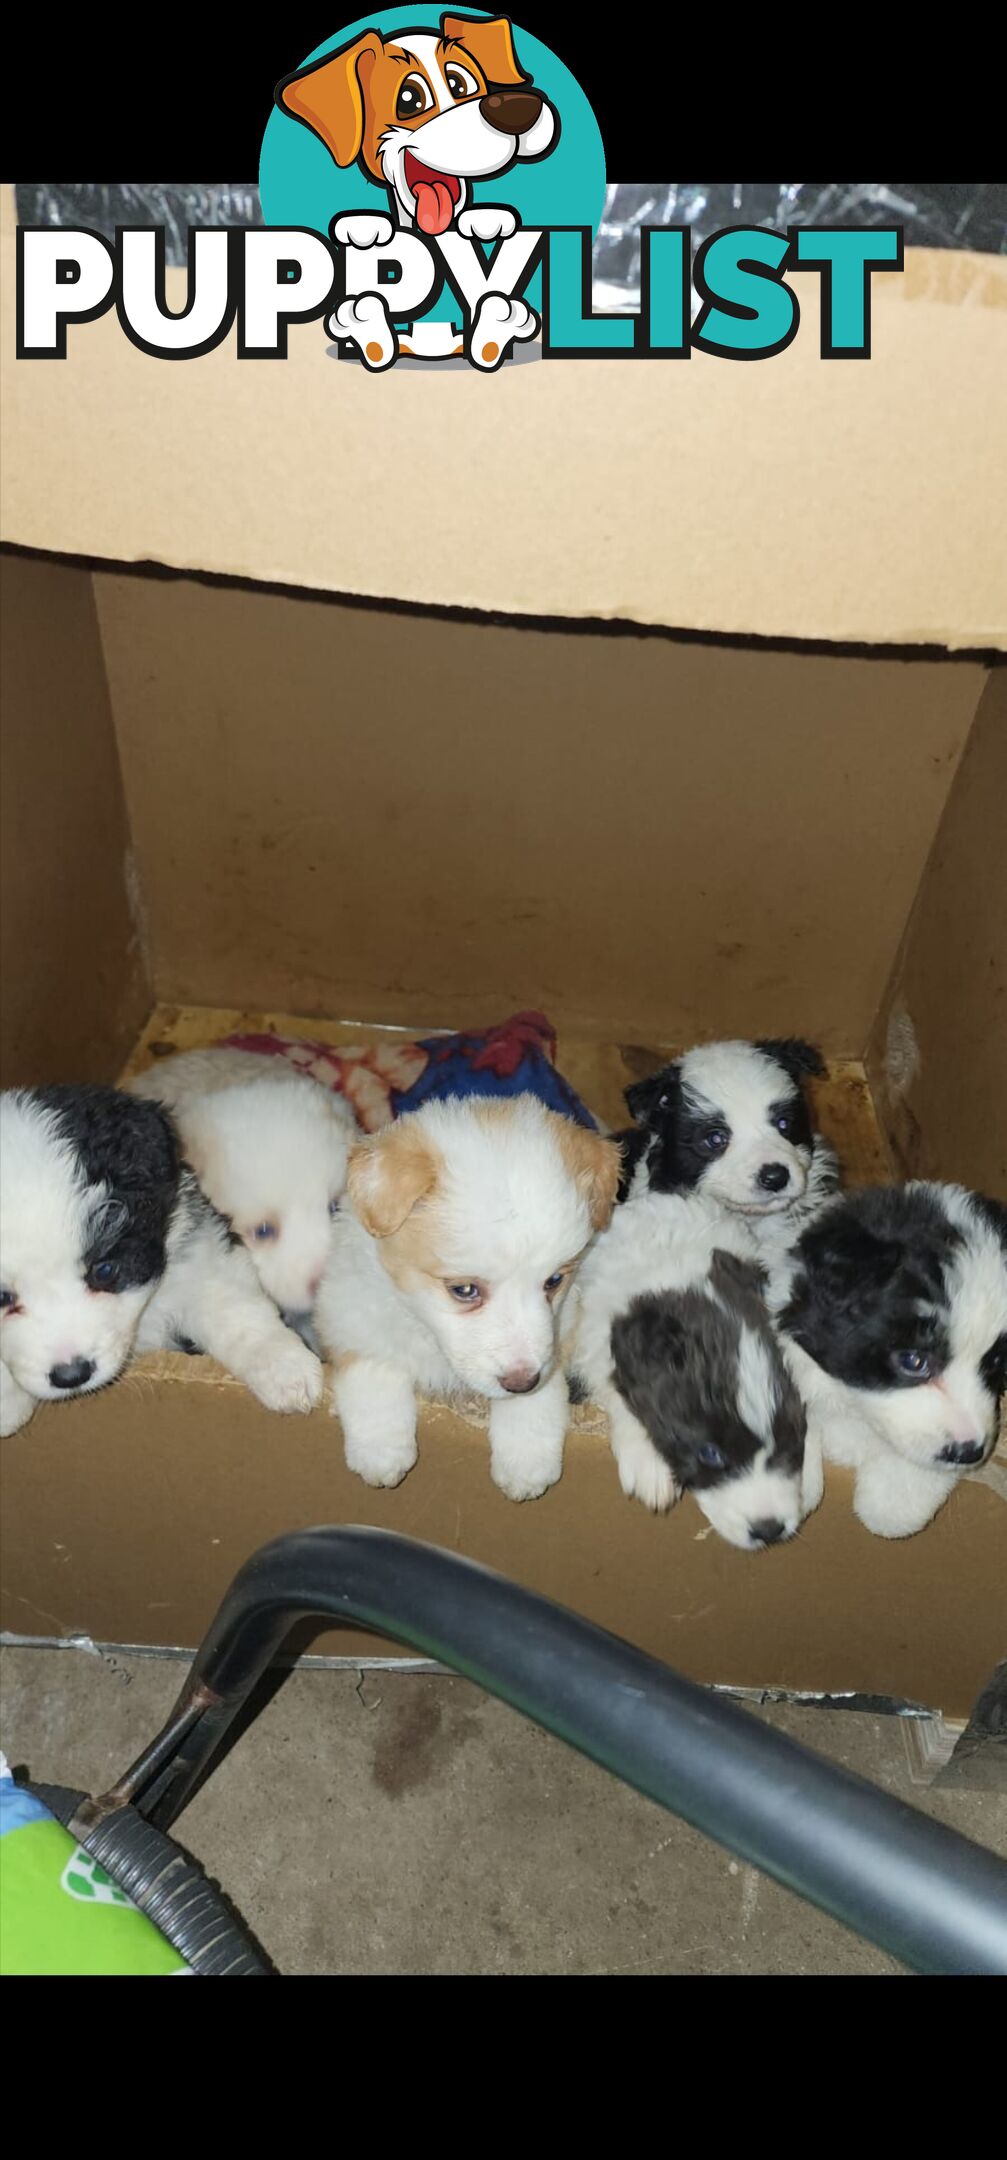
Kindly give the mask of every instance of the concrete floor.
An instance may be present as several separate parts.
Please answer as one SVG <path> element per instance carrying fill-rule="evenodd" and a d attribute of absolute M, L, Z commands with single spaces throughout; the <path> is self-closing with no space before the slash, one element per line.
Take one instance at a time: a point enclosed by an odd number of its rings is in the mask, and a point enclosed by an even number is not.
<path fill-rule="evenodd" d="M 750 1975 L 889 1974 L 899 1968 L 874 1950 L 466 1683 L 438 1675 L 307 1670 L 293 1673 L 178 1823 L 177 1835 L 227 1891 L 283 1974 Z M 185 1668 L 176 1662 L 37 1649 L 2 1651 L 2 1744 L 9 1760 L 38 1778 L 98 1790 L 151 1738 L 176 1695 Z M 1003 1792 L 933 1792 L 914 1782 L 902 1719 L 775 1705 L 753 1713 L 1007 1856 L 1007 1804 Z"/>

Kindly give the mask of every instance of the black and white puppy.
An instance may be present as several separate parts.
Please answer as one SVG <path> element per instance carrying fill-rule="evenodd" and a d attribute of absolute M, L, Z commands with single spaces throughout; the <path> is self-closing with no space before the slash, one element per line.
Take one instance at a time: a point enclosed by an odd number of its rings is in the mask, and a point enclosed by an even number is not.
<path fill-rule="evenodd" d="M 760 1253 L 782 1255 L 840 1181 L 837 1156 L 813 1127 L 802 1083 L 810 1076 L 823 1076 L 825 1069 L 818 1050 L 798 1039 L 718 1042 L 693 1048 L 652 1077 L 630 1086 L 624 1098 L 637 1124 L 618 1137 L 623 1150 L 622 1198 L 641 1192 L 700 1192 L 728 1213 L 746 1219 L 756 1232 Z"/>
<path fill-rule="evenodd" d="M 11 1434 L 29 1419 L 37 1403 L 95 1392 L 117 1378 L 132 1353 L 161 1348 L 199 1349 L 216 1357 L 270 1409 L 304 1413 L 321 1400 L 323 1377 L 319 1361 L 284 1324 L 259 1284 L 251 1259 L 201 1192 L 191 1171 L 181 1163 L 175 1131 L 162 1108 L 110 1087 L 85 1085 L 14 1090 L 0 1095 L 0 1433 Z"/>
<path fill-rule="evenodd" d="M 892 1538 L 910 1536 L 931 1520 L 964 1474 L 982 1464 L 995 1447 L 1007 1378 L 1007 1208 L 953 1185 L 913 1182 L 901 1188 L 866 1188 L 836 1198 L 806 1231 L 772 1283 L 770 1298 L 788 1346 L 789 1360 L 826 1457 L 856 1469 L 854 1509 L 869 1531 Z"/>
<path fill-rule="evenodd" d="M 640 1194 L 625 1203 L 585 1258 L 572 1294 L 566 1360 L 575 1385 L 605 1410 L 622 1488 L 656 1511 L 666 1510 L 687 1490 L 722 1537 L 741 1549 L 756 1550 L 790 1537 L 822 1498 L 821 1454 L 805 1446 L 805 1412 L 777 1342 L 762 1294 L 765 1275 L 755 1259 L 750 1231 L 702 1196 Z"/>

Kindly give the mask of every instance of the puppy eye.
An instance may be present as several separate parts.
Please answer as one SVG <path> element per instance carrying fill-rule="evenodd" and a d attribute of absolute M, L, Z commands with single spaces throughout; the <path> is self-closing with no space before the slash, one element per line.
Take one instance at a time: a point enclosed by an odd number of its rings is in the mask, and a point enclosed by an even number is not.
<path fill-rule="evenodd" d="M 460 1304 L 471 1305 L 479 1301 L 481 1293 L 479 1284 L 469 1282 L 446 1285 L 451 1296 Z"/>
<path fill-rule="evenodd" d="M 17 1306 L 17 1296 L 12 1290 L 0 1289 L 0 1311 L 11 1311 Z"/>
<path fill-rule="evenodd" d="M 551 1275 L 543 1284 L 543 1289 L 548 1296 L 554 1294 L 565 1280 L 565 1271 L 561 1270 Z"/>
<path fill-rule="evenodd" d="M 428 110 L 432 109 L 433 99 L 428 86 L 422 78 L 416 75 L 411 75 L 406 78 L 399 91 L 396 103 L 396 117 L 401 120 L 411 119 Z"/>
<path fill-rule="evenodd" d="M 462 99 L 473 94 L 477 88 L 475 81 L 467 72 L 457 67 L 452 67 L 446 71 L 445 77 L 449 91 L 454 98 Z"/>
<path fill-rule="evenodd" d="M 277 1235 L 276 1225 L 268 1221 L 264 1221 L 254 1227 L 253 1236 L 256 1241 L 264 1242 L 275 1239 Z"/>
<path fill-rule="evenodd" d="M 338 1195 L 329 1201 L 328 1210 L 330 1217 L 336 1217 L 340 1211 L 340 1200 Z"/>
<path fill-rule="evenodd" d="M 698 1460 L 703 1466 L 713 1469 L 718 1469 L 725 1466 L 725 1458 L 721 1450 L 714 1443 L 706 1443 L 698 1449 Z"/>
<path fill-rule="evenodd" d="M 119 1271 L 117 1264 L 109 1259 L 93 1263 L 87 1274 L 87 1283 L 89 1288 L 97 1290 L 106 1290 L 112 1287 L 118 1279 Z"/>
<path fill-rule="evenodd" d="M 714 1128 L 703 1135 L 700 1142 L 701 1147 L 707 1152 L 714 1155 L 722 1153 L 728 1145 L 730 1135 L 724 1128 Z"/>
<path fill-rule="evenodd" d="M 671 1099 L 668 1093 L 662 1093 L 658 1100 L 657 1108 L 661 1110 L 667 1110 L 670 1106 Z"/>
<path fill-rule="evenodd" d="M 782 1114 L 773 1121 L 776 1129 L 785 1137 L 789 1137 L 794 1127 L 794 1121 L 791 1114 Z"/>
<path fill-rule="evenodd" d="M 898 1353 L 896 1360 L 897 1368 L 908 1377 L 921 1380 L 928 1380 L 932 1375 L 932 1366 L 929 1357 L 919 1350 L 909 1350 Z"/>

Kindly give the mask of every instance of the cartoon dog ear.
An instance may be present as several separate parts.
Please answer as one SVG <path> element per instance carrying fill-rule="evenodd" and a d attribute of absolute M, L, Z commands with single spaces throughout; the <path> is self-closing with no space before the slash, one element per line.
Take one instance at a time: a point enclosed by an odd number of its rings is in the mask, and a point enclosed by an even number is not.
<path fill-rule="evenodd" d="M 621 1152 L 617 1142 L 576 1123 L 559 1113 L 552 1113 L 556 1121 L 558 1142 L 565 1162 L 580 1192 L 588 1201 L 592 1227 L 597 1230 L 605 1227 L 610 1220 L 615 1206 L 621 1171 Z"/>
<path fill-rule="evenodd" d="M 441 19 L 442 40 L 459 43 L 476 62 L 488 83 L 500 85 L 518 85 L 529 79 L 518 63 L 514 48 L 511 22 L 506 18 L 479 20 L 445 14 Z"/>
<path fill-rule="evenodd" d="M 775 1060 L 795 1083 L 799 1084 L 807 1076 L 824 1077 L 827 1071 L 819 1049 L 801 1038 L 789 1039 L 766 1039 L 757 1041 L 755 1047 L 765 1055 Z"/>
<path fill-rule="evenodd" d="M 360 155 L 364 130 L 364 91 L 375 61 L 383 51 L 383 42 L 378 31 L 368 30 L 350 45 L 291 74 L 277 85 L 274 95 L 275 105 L 316 133 L 340 168 L 350 167 Z"/>
<path fill-rule="evenodd" d="M 347 1174 L 347 1193 L 362 1227 L 374 1238 L 387 1238 L 399 1230 L 418 1203 L 430 1194 L 436 1185 L 441 1165 L 439 1155 L 422 1130 L 416 1130 L 412 1119 L 408 1116 L 356 1145 L 350 1155 Z"/>
<path fill-rule="evenodd" d="M 678 1064 L 670 1064 L 646 1079 L 631 1084 L 624 1092 L 624 1099 L 631 1114 L 638 1123 L 645 1124 L 659 1108 L 671 1109 L 677 1101 L 680 1089 L 680 1070 Z"/>

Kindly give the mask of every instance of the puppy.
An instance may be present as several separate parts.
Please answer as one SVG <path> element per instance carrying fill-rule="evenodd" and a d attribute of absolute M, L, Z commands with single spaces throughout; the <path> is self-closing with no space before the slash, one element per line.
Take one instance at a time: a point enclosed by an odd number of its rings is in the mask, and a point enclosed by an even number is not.
<path fill-rule="evenodd" d="M 357 1130 L 353 1116 L 342 1098 L 272 1059 L 224 1049 L 178 1057 L 131 1082 L 131 1091 L 170 1104 L 186 1158 L 208 1198 L 248 1249 L 263 1289 L 293 1325 L 304 1325 L 314 1306 L 321 1277 L 332 1251 L 333 1222 L 344 1190 L 349 1149 Z M 244 1056 L 253 1070 L 247 1084 L 214 1085 L 213 1058 L 222 1060 L 225 1074 Z M 207 1073 L 212 1085 L 207 1093 L 199 1087 L 200 1076 Z M 196 1092 L 185 1086 L 191 1076 Z M 260 1066 L 274 1068 L 263 1076 Z"/>
<path fill-rule="evenodd" d="M 702 1196 L 643 1194 L 622 1206 L 585 1261 L 568 1312 L 566 1344 L 568 1368 L 609 1418 L 610 1437 L 623 1490 L 656 1511 L 666 1510 L 687 1490 L 723 1539 L 744 1550 L 756 1550 L 790 1537 L 822 1498 L 821 1455 L 806 1444 L 805 1412 L 774 1335 L 762 1292 L 765 1278 L 755 1259 L 751 1232 Z"/>
<path fill-rule="evenodd" d="M 441 1396 L 473 1393 L 488 1399 L 492 1479 L 515 1501 L 542 1494 L 561 1474 L 567 1410 L 567 1385 L 557 1359 L 557 1322 L 572 1277 L 594 1234 L 611 1216 L 620 1171 L 616 1145 L 545 1107 L 530 1094 L 507 1099 L 434 1100 L 358 1145 L 350 1159 L 346 1207 L 336 1222 L 336 1249 L 321 1289 L 316 1316 L 320 1336 L 336 1363 L 331 1409 L 342 1419 L 347 1463 L 370 1484 L 394 1487 L 416 1462 L 416 1393 Z"/>
<path fill-rule="evenodd" d="M 247 1384 L 267 1408 L 305 1412 L 322 1398 L 321 1364 L 282 1322 L 261 1289 L 249 1256 L 233 1239 L 180 1160 L 176 1136 L 162 1108 L 106 1086 L 55 1086 L 12 1091 L 0 1097 L 0 1433 L 14 1433 L 31 1415 L 37 1402 L 95 1392 L 117 1378 L 132 1353 L 165 1347 L 206 1350 Z"/>
<path fill-rule="evenodd" d="M 746 1219 L 757 1233 L 758 1250 L 765 1257 L 780 1257 L 839 1184 L 837 1155 L 813 1129 L 802 1083 L 809 1075 L 821 1076 L 825 1069 L 817 1049 L 799 1040 L 725 1041 L 694 1048 L 652 1077 L 628 1088 L 625 1099 L 637 1126 L 620 1137 L 624 1164 L 621 1193 L 698 1191 L 732 1216 Z"/>
<path fill-rule="evenodd" d="M 910 1536 L 930 1522 L 965 1472 L 982 1464 L 995 1445 L 1007 1378 L 1007 1209 L 953 1185 L 915 1182 L 899 1189 L 866 1188 L 835 1199 L 806 1231 L 773 1283 L 770 1296 L 791 1349 L 791 1364 L 827 1458 L 855 1468 L 855 1512 L 870 1531 L 891 1538 Z"/>

